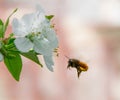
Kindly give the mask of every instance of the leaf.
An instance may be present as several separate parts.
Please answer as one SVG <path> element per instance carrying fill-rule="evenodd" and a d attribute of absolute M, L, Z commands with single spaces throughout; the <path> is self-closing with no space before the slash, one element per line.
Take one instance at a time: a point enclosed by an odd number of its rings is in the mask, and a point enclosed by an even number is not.
<path fill-rule="evenodd" d="M 4 24 L 2 20 L 0 18 L 0 39 L 3 35 L 4 31 L 3 32 L 4 26 Z"/>
<path fill-rule="evenodd" d="M 4 26 L 4 33 L 5 33 L 6 30 L 8 26 L 10 17 L 17 11 L 17 7 L 10 15 L 7 19 Z M 3 33 L 3 35 L 4 38 L 4 34 Z"/>
<path fill-rule="evenodd" d="M 0 18 L 0 25 L 3 25 L 4 24 L 2 20 Z"/>
<path fill-rule="evenodd" d="M 49 16 L 44 16 L 49 20 L 50 20 L 55 16 L 53 15 L 47 15 Z"/>
<path fill-rule="evenodd" d="M 27 58 L 33 61 L 38 64 L 42 67 L 44 66 L 40 63 L 40 62 L 37 56 L 37 54 L 31 51 L 27 53 L 22 53 L 20 54 Z"/>
<path fill-rule="evenodd" d="M 18 53 L 14 53 L 12 54 L 16 57 L 10 57 L 12 58 L 5 56 L 4 58 L 4 62 L 6 65 L 9 71 L 13 77 L 16 81 L 19 81 L 20 75 L 22 68 L 22 61 L 20 55 Z"/>
<path fill-rule="evenodd" d="M 7 41 L 7 45 L 14 45 L 15 46 L 14 42 L 15 38 L 9 38 Z"/>
<path fill-rule="evenodd" d="M 0 51 L 0 63 L 3 59 L 3 55 Z"/>
<path fill-rule="evenodd" d="M 0 25 L 0 38 L 2 38 L 4 33 L 4 25 Z"/>
<path fill-rule="evenodd" d="M 11 37 L 5 39 L 5 38 L 3 42 L 4 42 L 4 45 L 3 46 L 2 49 L 5 49 L 7 51 L 8 54 L 9 52 L 14 52 L 15 53 L 15 52 L 18 52 L 19 53 L 19 51 L 17 49 L 16 46 L 15 47 L 14 40 L 15 40 L 15 38 L 11 38 Z M 8 52 L 8 51 L 10 51 Z"/>

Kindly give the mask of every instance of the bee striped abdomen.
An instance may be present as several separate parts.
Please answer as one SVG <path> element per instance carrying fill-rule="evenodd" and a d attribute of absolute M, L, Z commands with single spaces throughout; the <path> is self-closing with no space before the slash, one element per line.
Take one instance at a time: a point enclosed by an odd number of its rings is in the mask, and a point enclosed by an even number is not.
<path fill-rule="evenodd" d="M 87 71 L 88 69 L 88 67 L 85 63 L 81 62 L 80 63 L 80 69 L 83 71 Z"/>

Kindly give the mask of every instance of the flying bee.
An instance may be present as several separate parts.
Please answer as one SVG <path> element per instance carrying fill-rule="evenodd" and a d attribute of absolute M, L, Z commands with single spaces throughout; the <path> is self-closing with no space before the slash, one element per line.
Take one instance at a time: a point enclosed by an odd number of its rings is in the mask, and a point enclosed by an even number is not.
<path fill-rule="evenodd" d="M 87 71 L 88 69 L 88 65 L 86 63 L 79 61 L 81 60 L 75 59 L 70 59 L 68 60 L 68 64 L 67 68 L 71 68 L 69 67 L 74 68 L 78 69 L 77 70 L 77 73 L 78 77 L 78 79 L 82 71 Z M 67 58 L 68 58 L 68 57 L 67 56 Z"/>

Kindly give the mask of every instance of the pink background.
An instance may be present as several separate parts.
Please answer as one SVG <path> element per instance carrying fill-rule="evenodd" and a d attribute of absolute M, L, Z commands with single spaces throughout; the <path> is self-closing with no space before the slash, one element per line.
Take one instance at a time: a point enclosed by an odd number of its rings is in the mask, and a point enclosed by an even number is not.
<path fill-rule="evenodd" d="M 120 48 L 119 44 L 120 40 L 120 1 L 116 0 L 19 0 L 0 0 L 0 18 L 4 20 L 4 21 L 15 8 L 19 8 L 17 12 L 13 16 L 11 19 L 10 24 L 7 31 L 8 34 L 12 31 L 11 24 L 13 17 L 21 18 L 25 13 L 29 13 L 35 10 L 35 5 L 39 3 L 45 10 L 47 15 L 54 14 L 55 16 L 53 22 L 55 25 L 55 29 L 58 36 L 59 42 L 59 57 L 54 56 L 55 65 L 54 66 L 54 72 L 50 72 L 45 65 L 42 57 L 39 57 L 44 66 L 42 69 L 38 65 L 23 57 L 23 67 L 20 80 L 21 81 L 17 82 L 13 79 L 5 66 L 3 62 L 0 62 L 0 100 L 120 100 L 120 62 L 119 64 L 120 58 Z M 67 69 L 67 63 L 68 59 L 66 59 L 64 55 L 66 55 L 72 58 L 76 58 L 87 63 L 89 67 L 88 71 L 82 73 L 79 79 L 77 78 L 77 74 L 75 69 L 70 69 L 72 70 Z"/>

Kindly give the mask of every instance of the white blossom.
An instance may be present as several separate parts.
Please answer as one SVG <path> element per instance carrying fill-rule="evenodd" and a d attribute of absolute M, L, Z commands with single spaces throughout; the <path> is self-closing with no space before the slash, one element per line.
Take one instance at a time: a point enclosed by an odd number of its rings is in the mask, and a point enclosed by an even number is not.
<path fill-rule="evenodd" d="M 22 52 L 28 52 L 33 49 L 35 52 L 43 55 L 45 62 L 47 66 L 51 71 L 53 70 L 51 66 L 53 65 L 52 57 L 52 53 L 54 49 L 58 46 L 58 40 L 55 32 L 53 28 L 51 27 L 50 20 L 48 20 L 45 16 L 44 12 L 41 10 L 39 6 L 37 7 L 37 11 L 34 13 L 24 15 L 21 19 L 21 20 L 16 19 L 18 18 L 13 19 L 12 25 L 14 36 L 15 34 L 16 38 L 14 42 L 18 50 Z"/>

